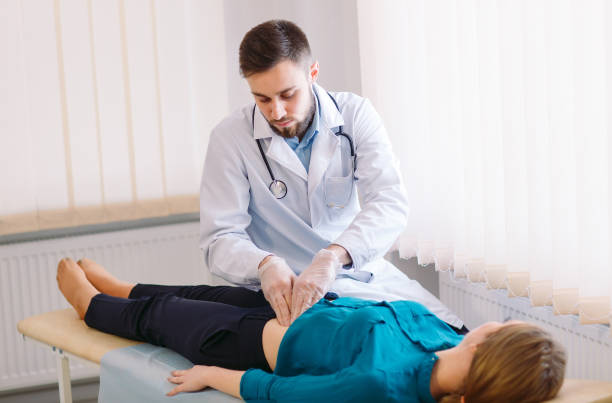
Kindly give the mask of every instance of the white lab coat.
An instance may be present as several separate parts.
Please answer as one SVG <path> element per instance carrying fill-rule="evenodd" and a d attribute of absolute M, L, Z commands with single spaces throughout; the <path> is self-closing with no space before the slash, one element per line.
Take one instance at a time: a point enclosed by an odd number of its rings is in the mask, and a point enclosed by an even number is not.
<path fill-rule="evenodd" d="M 252 118 L 253 104 L 246 106 L 227 117 L 214 128 L 209 141 L 202 179 L 200 197 L 201 248 L 210 271 L 232 283 L 249 286 L 258 286 L 257 268 L 262 259 L 271 253 L 283 257 L 297 274 L 307 267 L 316 252 L 332 243 L 342 245 L 352 257 L 354 270 L 367 270 L 375 275 L 368 284 L 348 278 L 338 278 L 330 289 L 340 295 L 380 300 L 408 299 L 421 302 L 440 318 L 458 327 L 463 324 L 439 300 L 382 258 L 406 225 L 408 211 L 407 199 L 395 158 L 382 121 L 368 100 L 351 93 L 332 93 L 342 113 L 336 107 L 324 89 L 314 84 L 321 110 L 319 132 L 314 139 L 308 174 L 295 153 L 281 136 L 274 133 L 259 110 L 255 108 L 254 124 Z M 262 145 L 275 178 L 285 182 L 288 190 L 284 198 L 276 199 L 269 189 L 271 178 L 259 151 L 256 139 L 262 139 Z M 357 157 L 357 181 L 353 181 L 348 140 L 334 134 L 340 125 L 352 139 Z"/>

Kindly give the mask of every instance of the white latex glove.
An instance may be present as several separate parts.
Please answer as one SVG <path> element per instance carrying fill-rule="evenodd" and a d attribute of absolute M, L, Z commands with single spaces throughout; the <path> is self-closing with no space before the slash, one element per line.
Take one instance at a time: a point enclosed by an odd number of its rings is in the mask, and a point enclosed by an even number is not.
<path fill-rule="evenodd" d="M 296 275 L 283 259 L 277 256 L 271 256 L 265 264 L 258 269 L 258 275 L 260 280 L 263 293 L 266 299 L 270 304 L 274 311 L 280 324 L 284 326 L 289 326 L 291 317 L 292 290 Z"/>
<path fill-rule="evenodd" d="M 295 281 L 293 289 L 293 294 L 291 314 L 291 323 L 304 312 L 324 296 L 329 289 L 336 276 L 336 271 L 340 268 L 341 264 L 337 256 L 332 252 L 326 249 L 321 249 L 314 257 L 309 267 L 302 272 Z"/>

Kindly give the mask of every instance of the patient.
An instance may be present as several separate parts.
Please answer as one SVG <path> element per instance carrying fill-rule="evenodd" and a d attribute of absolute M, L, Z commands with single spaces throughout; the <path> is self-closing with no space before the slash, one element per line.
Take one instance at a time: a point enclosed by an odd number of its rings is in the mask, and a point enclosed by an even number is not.
<path fill-rule="evenodd" d="M 262 293 L 238 287 L 145 285 L 122 282 L 93 261 L 64 259 L 58 265 L 57 278 L 60 290 L 87 325 L 105 332 L 170 348 L 197 364 L 189 370 L 174 371 L 167 380 L 178 385 L 167 395 L 200 390 L 211 387 L 245 400 L 316 401 L 320 399 L 357 402 L 390 401 L 435 402 L 538 402 L 554 398 L 563 383 L 566 359 L 563 349 L 542 329 L 522 322 L 486 323 L 462 337 L 420 304 L 408 301 L 378 302 L 347 298 L 321 300 L 298 318 L 289 328 L 280 326 Z"/>

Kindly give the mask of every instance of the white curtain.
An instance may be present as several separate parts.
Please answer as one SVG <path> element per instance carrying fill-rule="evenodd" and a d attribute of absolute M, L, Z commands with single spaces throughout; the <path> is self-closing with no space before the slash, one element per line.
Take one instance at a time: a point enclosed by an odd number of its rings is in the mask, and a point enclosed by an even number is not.
<path fill-rule="evenodd" d="M 418 258 L 419 265 L 434 263 L 437 270 L 454 270 L 454 276 L 485 284 L 492 288 L 508 288 L 509 296 L 529 296 L 534 306 L 552 305 L 557 314 L 579 313 L 582 323 L 609 323 L 612 288 L 612 197 L 612 13 L 612 2 L 597 0 L 425 0 L 393 1 L 357 0 L 363 93 L 374 103 L 383 118 L 400 161 L 411 202 L 411 222 L 400 240 L 400 256 Z"/>
<path fill-rule="evenodd" d="M 0 214 L 0 235 L 41 229 L 198 211 L 199 180 L 209 131 L 228 111 L 223 8 L 223 1 L 117 0 L 2 0 L 0 4 Z"/>

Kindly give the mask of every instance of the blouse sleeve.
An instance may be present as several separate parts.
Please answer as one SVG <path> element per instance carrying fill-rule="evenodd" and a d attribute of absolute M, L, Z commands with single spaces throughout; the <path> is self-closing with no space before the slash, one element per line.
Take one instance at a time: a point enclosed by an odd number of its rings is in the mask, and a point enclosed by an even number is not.
<path fill-rule="evenodd" d="M 284 377 L 272 374 L 256 369 L 248 370 L 242 377 L 240 387 L 240 394 L 245 401 L 272 401 L 295 402 L 330 401 L 368 402 L 379 401 L 387 401 L 387 385 L 385 380 L 384 373 L 374 370 L 363 371 L 365 369 L 355 370 L 352 366 L 336 373 L 324 375 L 301 375 L 290 377 Z"/>

